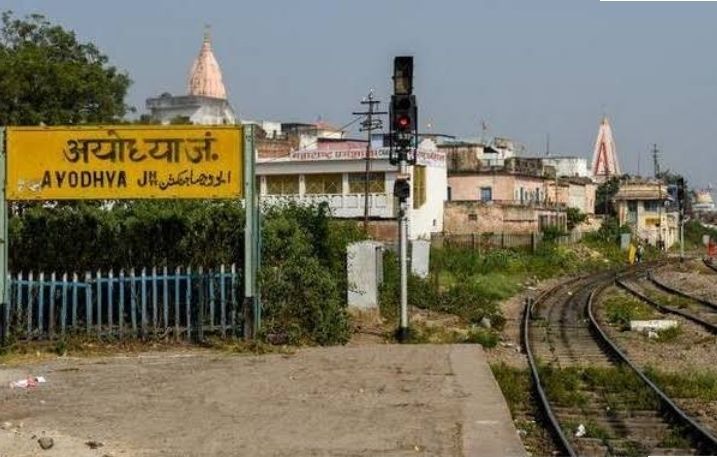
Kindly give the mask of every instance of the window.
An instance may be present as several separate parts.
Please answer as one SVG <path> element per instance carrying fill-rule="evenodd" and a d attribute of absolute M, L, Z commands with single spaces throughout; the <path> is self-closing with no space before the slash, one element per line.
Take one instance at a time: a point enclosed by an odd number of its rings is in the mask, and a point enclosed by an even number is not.
<path fill-rule="evenodd" d="M 452 199 L 452 189 L 449 185 L 447 188 L 447 201 L 451 201 Z"/>
<path fill-rule="evenodd" d="M 381 172 L 369 173 L 369 193 L 385 193 L 385 173 Z M 365 193 L 365 180 L 366 176 L 365 173 L 349 173 L 349 193 Z"/>
<path fill-rule="evenodd" d="M 627 223 L 632 224 L 636 224 L 637 222 L 637 202 L 635 201 L 628 201 L 627 204 Z"/>
<path fill-rule="evenodd" d="M 481 187 L 480 190 L 480 200 L 483 201 L 487 202 L 488 201 L 492 201 L 492 187 Z"/>
<path fill-rule="evenodd" d="M 305 194 L 342 194 L 342 174 L 335 173 L 337 174 L 315 174 L 305 175 Z"/>
<path fill-rule="evenodd" d="M 426 201 L 426 166 L 415 165 L 413 168 L 413 208 L 416 209 L 420 208 Z"/>
<path fill-rule="evenodd" d="M 299 194 L 299 175 L 267 175 L 266 179 L 267 195 L 295 195 Z"/>
<path fill-rule="evenodd" d="M 649 201 L 645 201 L 643 204 L 644 210 L 648 212 L 658 212 L 661 205 L 661 202 L 656 200 L 651 200 Z"/>

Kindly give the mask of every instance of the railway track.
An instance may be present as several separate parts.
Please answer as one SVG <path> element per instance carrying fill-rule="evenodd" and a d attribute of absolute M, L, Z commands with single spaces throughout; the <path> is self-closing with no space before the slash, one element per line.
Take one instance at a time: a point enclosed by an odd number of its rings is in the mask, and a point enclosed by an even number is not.
<path fill-rule="evenodd" d="M 683 411 L 658 388 L 634 363 L 630 362 L 600 328 L 592 313 L 592 303 L 597 295 L 615 280 L 614 273 L 603 273 L 562 283 L 540 296 L 535 302 L 526 304 L 523 325 L 523 340 L 538 398 L 562 453 L 572 456 L 583 455 L 698 455 L 702 453 L 717 454 L 717 438 Z"/>
<path fill-rule="evenodd" d="M 717 334 L 717 305 L 702 299 L 687 294 L 672 288 L 658 281 L 648 273 L 645 281 L 640 281 L 638 274 L 630 278 L 616 280 L 617 285 L 643 301 L 663 312 L 681 316 L 701 326 L 713 334 Z M 666 303 L 664 299 L 659 296 L 666 292 L 688 300 L 676 306 L 672 306 Z"/>

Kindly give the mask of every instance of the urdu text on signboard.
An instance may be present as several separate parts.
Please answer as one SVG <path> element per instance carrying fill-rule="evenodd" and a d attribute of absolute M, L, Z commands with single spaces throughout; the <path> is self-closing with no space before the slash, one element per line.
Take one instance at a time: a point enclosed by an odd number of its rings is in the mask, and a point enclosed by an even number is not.
<path fill-rule="evenodd" d="M 174 198 L 237 198 L 242 196 L 243 182 L 243 137 L 241 127 L 187 126 L 99 126 L 95 127 L 8 127 L 6 133 L 7 175 L 6 198 L 10 200 L 115 199 Z"/>

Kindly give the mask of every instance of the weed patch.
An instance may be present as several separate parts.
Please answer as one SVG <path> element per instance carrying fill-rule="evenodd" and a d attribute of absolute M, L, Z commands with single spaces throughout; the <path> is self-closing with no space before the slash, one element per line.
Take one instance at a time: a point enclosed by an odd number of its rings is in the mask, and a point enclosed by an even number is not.
<path fill-rule="evenodd" d="M 515 368 L 502 362 L 490 365 L 495 378 L 507 402 L 512 417 L 527 451 L 533 455 L 555 455 L 555 444 L 550 433 L 542 421 L 532 394 L 531 378 L 528 369 Z"/>
<path fill-rule="evenodd" d="M 660 371 L 654 368 L 648 368 L 645 373 L 663 389 L 670 396 L 678 398 L 692 398 L 701 400 L 705 402 L 717 401 L 717 372 L 713 371 L 682 371 L 678 373 L 669 373 Z"/>
<path fill-rule="evenodd" d="M 527 410 L 530 408 L 531 396 L 531 380 L 527 369 L 522 369 L 513 367 L 502 362 L 491 364 L 491 369 L 495 378 L 498 383 L 507 402 L 512 415 L 515 415 L 518 410 Z"/>
<path fill-rule="evenodd" d="M 611 408 L 617 410 L 625 409 L 629 410 L 652 409 L 657 406 L 657 400 L 649 390 L 643 385 L 641 380 L 628 368 L 622 366 L 616 367 L 579 367 L 557 368 L 543 365 L 540 369 L 545 389 L 552 400 L 563 406 L 576 407 L 582 408 L 588 404 L 588 394 L 602 396 Z"/>
<path fill-rule="evenodd" d="M 606 296 L 602 303 L 608 322 L 618 327 L 622 330 L 630 330 L 630 320 L 652 319 L 658 316 L 655 310 L 643 302 L 631 296 L 619 291 Z"/>
<path fill-rule="evenodd" d="M 669 342 L 673 341 L 682 334 L 682 330 L 680 326 L 675 326 L 666 329 L 658 330 L 657 335 L 658 333 L 658 342 Z"/>

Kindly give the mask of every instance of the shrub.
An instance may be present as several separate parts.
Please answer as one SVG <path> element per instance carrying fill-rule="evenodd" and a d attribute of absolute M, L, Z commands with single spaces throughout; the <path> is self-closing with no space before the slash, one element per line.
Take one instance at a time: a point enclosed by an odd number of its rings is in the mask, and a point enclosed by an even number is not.
<path fill-rule="evenodd" d="M 573 230 L 577 226 L 584 222 L 587 218 L 586 214 L 581 212 L 578 208 L 568 207 L 566 212 L 567 222 L 567 226 L 568 230 Z"/>
<path fill-rule="evenodd" d="M 10 220 L 10 268 L 14 271 L 76 272 L 154 266 L 200 265 L 209 268 L 234 263 L 242 270 L 244 247 L 244 211 L 240 201 L 197 201 L 163 200 L 159 201 L 123 201 L 102 207 L 98 202 L 63 203 L 47 206 L 32 204 L 17 208 Z M 346 306 L 346 244 L 366 237 L 354 222 L 331 220 L 328 205 L 306 206 L 289 204 L 265 209 L 262 215 L 262 254 L 259 278 L 267 333 L 277 334 L 286 341 L 294 343 L 337 344 L 348 340 L 349 328 Z"/>

